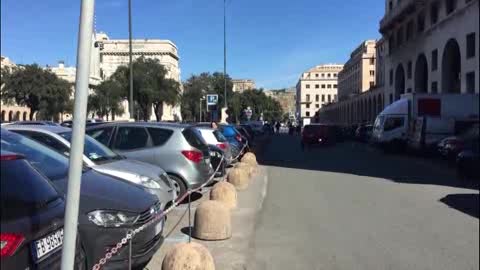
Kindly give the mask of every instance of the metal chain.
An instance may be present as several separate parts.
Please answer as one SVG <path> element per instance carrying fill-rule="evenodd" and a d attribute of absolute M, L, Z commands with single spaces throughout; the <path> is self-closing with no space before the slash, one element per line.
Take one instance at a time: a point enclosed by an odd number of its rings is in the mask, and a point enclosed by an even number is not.
<path fill-rule="evenodd" d="M 223 154 L 219 164 L 214 172 L 210 177 L 208 181 L 207 181 L 199 187 L 193 190 L 189 190 L 181 197 L 176 199 L 171 206 L 167 209 L 158 214 L 152 219 L 134 230 L 126 233 L 125 237 L 124 237 L 108 252 L 93 266 L 92 270 L 100 270 L 103 265 L 105 265 L 108 260 L 112 258 L 112 256 L 116 254 L 125 244 L 137 234 L 144 230 L 146 228 L 155 223 L 161 219 L 179 205 L 185 198 L 191 194 L 200 190 L 210 183 L 214 179 L 215 175 L 218 171 L 224 159 L 224 155 Z M 245 146 L 244 145 L 240 154 L 244 150 Z M 239 157 L 238 155 L 235 159 Z"/>

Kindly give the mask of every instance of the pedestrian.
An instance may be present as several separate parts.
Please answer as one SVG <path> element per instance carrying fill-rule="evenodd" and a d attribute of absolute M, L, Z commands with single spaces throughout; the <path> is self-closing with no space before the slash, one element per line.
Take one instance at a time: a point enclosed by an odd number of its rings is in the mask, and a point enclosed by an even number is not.
<path fill-rule="evenodd" d="M 211 124 L 211 128 L 215 129 L 215 131 L 218 127 L 218 124 L 217 126 L 216 122 L 212 121 Z"/>
<path fill-rule="evenodd" d="M 279 133 L 281 125 L 280 122 L 277 121 L 275 126 L 276 128 L 276 133 Z"/>

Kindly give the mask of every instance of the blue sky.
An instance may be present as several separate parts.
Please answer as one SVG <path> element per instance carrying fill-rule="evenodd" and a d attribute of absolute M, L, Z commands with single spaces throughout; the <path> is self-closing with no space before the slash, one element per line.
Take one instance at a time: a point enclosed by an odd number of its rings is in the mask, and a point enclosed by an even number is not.
<path fill-rule="evenodd" d="M 252 78 L 257 82 L 257 86 L 269 89 L 294 86 L 301 73 L 309 68 L 322 63 L 344 63 L 348 58 L 350 53 L 362 40 L 379 38 L 378 25 L 384 11 L 384 1 L 373 0 L 227 0 L 227 24 L 228 60 L 227 71 L 233 78 Z M 151 38 L 170 39 L 178 46 L 183 81 L 191 75 L 206 71 L 223 71 L 223 0 L 132 0 L 134 38 Z M 68 65 L 75 65 L 77 35 L 80 0 L 1 0 L 1 54 L 10 58 L 17 63 L 55 64 L 59 60 L 65 60 Z M 128 38 L 127 11 L 127 0 L 96 0 L 96 31 L 104 31 L 112 38 Z"/>

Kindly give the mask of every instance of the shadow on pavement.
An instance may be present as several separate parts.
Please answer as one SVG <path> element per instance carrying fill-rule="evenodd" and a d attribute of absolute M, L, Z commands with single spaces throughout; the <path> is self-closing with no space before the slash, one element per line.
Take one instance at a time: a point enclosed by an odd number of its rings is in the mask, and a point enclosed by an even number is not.
<path fill-rule="evenodd" d="M 279 135 L 274 135 L 261 151 L 257 152 L 257 158 L 260 164 L 270 166 L 341 173 L 387 179 L 395 182 L 404 183 L 438 185 L 472 189 L 479 189 L 479 181 L 463 181 L 457 178 L 455 170 L 445 162 L 428 158 L 402 154 L 388 154 L 366 144 L 349 141 L 330 146 L 312 148 L 302 151 L 299 136 Z"/>
<path fill-rule="evenodd" d="M 479 213 L 479 207 L 480 203 L 479 198 L 479 194 L 449 194 L 443 198 L 439 200 L 439 201 L 444 203 L 450 207 L 469 215 L 473 217 L 479 218 L 480 214 Z"/>

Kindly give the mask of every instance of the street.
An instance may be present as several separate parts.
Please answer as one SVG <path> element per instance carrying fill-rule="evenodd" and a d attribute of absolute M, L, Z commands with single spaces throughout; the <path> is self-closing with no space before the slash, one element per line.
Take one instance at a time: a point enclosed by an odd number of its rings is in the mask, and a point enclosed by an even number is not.
<path fill-rule="evenodd" d="M 255 226 L 254 236 L 250 244 L 248 269 L 447 269 L 479 269 L 479 200 L 478 183 L 457 181 L 454 169 L 441 162 L 403 155 L 385 154 L 367 145 L 347 142 L 328 147 L 317 148 L 301 152 L 300 138 L 286 135 L 276 135 L 259 157 L 260 164 L 266 166 L 269 180 L 267 195 Z"/>

